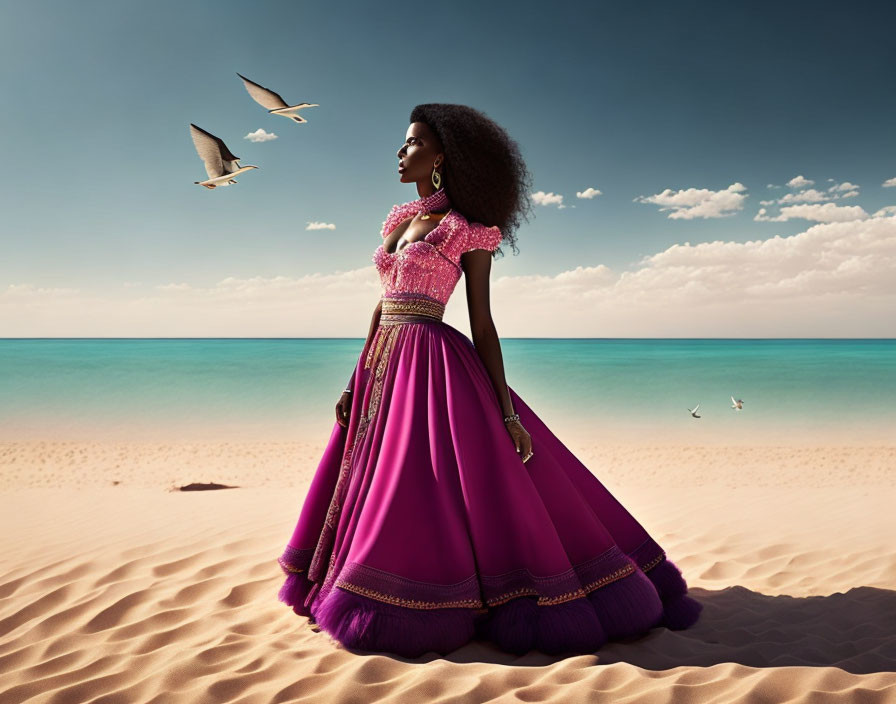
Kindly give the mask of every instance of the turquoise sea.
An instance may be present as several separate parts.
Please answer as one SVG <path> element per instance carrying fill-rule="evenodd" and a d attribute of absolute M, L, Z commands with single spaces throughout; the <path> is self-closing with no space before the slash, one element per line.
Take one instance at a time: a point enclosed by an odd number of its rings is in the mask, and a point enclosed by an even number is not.
<path fill-rule="evenodd" d="M 524 339 L 506 338 L 501 341 L 508 383 L 561 439 L 586 436 L 597 442 L 629 441 L 696 444 L 859 443 L 892 444 L 896 434 L 896 339 Z M 361 351 L 364 339 L 8 339 L 0 339 L 0 440 L 116 440 L 225 438 L 235 440 L 263 439 L 325 443 L 334 424 L 334 407 Z M 732 409 L 731 396 L 744 401 L 742 412 Z M 699 402 L 699 420 L 687 412 Z"/>

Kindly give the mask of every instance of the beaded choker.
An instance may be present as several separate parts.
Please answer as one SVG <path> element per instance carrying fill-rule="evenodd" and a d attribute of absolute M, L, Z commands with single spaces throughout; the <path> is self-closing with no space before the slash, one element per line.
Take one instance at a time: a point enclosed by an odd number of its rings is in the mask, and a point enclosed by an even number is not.
<path fill-rule="evenodd" d="M 423 214 L 420 219 L 429 219 L 430 212 L 436 212 L 449 209 L 451 204 L 443 187 L 429 196 L 419 199 L 420 211 Z"/>

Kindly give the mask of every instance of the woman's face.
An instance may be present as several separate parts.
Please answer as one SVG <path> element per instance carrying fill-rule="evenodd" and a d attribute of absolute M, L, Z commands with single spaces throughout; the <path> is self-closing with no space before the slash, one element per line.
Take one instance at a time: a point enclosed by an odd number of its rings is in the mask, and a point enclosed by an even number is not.
<path fill-rule="evenodd" d="M 432 189 L 431 175 L 434 167 L 441 173 L 444 159 L 439 140 L 426 123 L 420 122 L 414 122 L 409 125 L 406 135 L 406 141 L 398 151 L 400 181 L 404 183 L 427 183 Z"/>

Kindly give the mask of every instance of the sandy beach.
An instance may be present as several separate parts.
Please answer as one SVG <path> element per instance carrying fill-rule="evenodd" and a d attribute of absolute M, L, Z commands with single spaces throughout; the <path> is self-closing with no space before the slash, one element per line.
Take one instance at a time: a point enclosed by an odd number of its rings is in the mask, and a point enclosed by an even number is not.
<path fill-rule="evenodd" d="M 0 274 L 0 704 L 896 704 L 896 196 L 893 2 L 458 2 L 430 4 L 347 2 L 42 2 L 9 3 L 0 23 L 4 94 Z M 338 640 L 412 654 L 461 644 L 470 631 L 485 639 L 413 658 L 346 647 Z"/>
<path fill-rule="evenodd" d="M 608 644 L 594 654 L 562 658 L 534 652 L 518 658 L 476 641 L 445 657 L 432 654 L 413 660 L 345 650 L 275 598 L 283 577 L 276 560 L 291 532 L 323 445 L 295 442 L 62 443 L 33 441 L 0 443 L 0 562 L 0 702 L 17 702 L 509 702 L 513 701 L 716 702 L 896 702 L 896 513 L 892 509 L 896 446 L 756 447 L 568 444 L 666 549 L 706 608 L 697 626 L 681 633 L 656 628 L 639 641 Z M 210 481 L 238 486 L 225 491 L 174 492 L 181 484 Z"/>

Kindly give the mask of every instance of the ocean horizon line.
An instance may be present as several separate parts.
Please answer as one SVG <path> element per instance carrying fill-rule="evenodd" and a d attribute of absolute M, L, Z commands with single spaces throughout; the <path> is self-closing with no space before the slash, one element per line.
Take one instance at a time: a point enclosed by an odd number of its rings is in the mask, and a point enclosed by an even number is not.
<path fill-rule="evenodd" d="M 366 336 L 220 336 L 52 336 L 26 337 L 0 337 L 0 341 L 45 340 L 365 340 Z M 872 340 L 877 341 L 896 341 L 896 337 L 698 337 L 655 337 L 649 336 L 627 337 L 537 337 L 499 336 L 503 340 L 714 340 L 734 340 L 738 341 L 753 340 L 771 340 L 794 341 L 798 340 L 817 341 L 831 341 L 835 340 L 854 341 Z"/>

